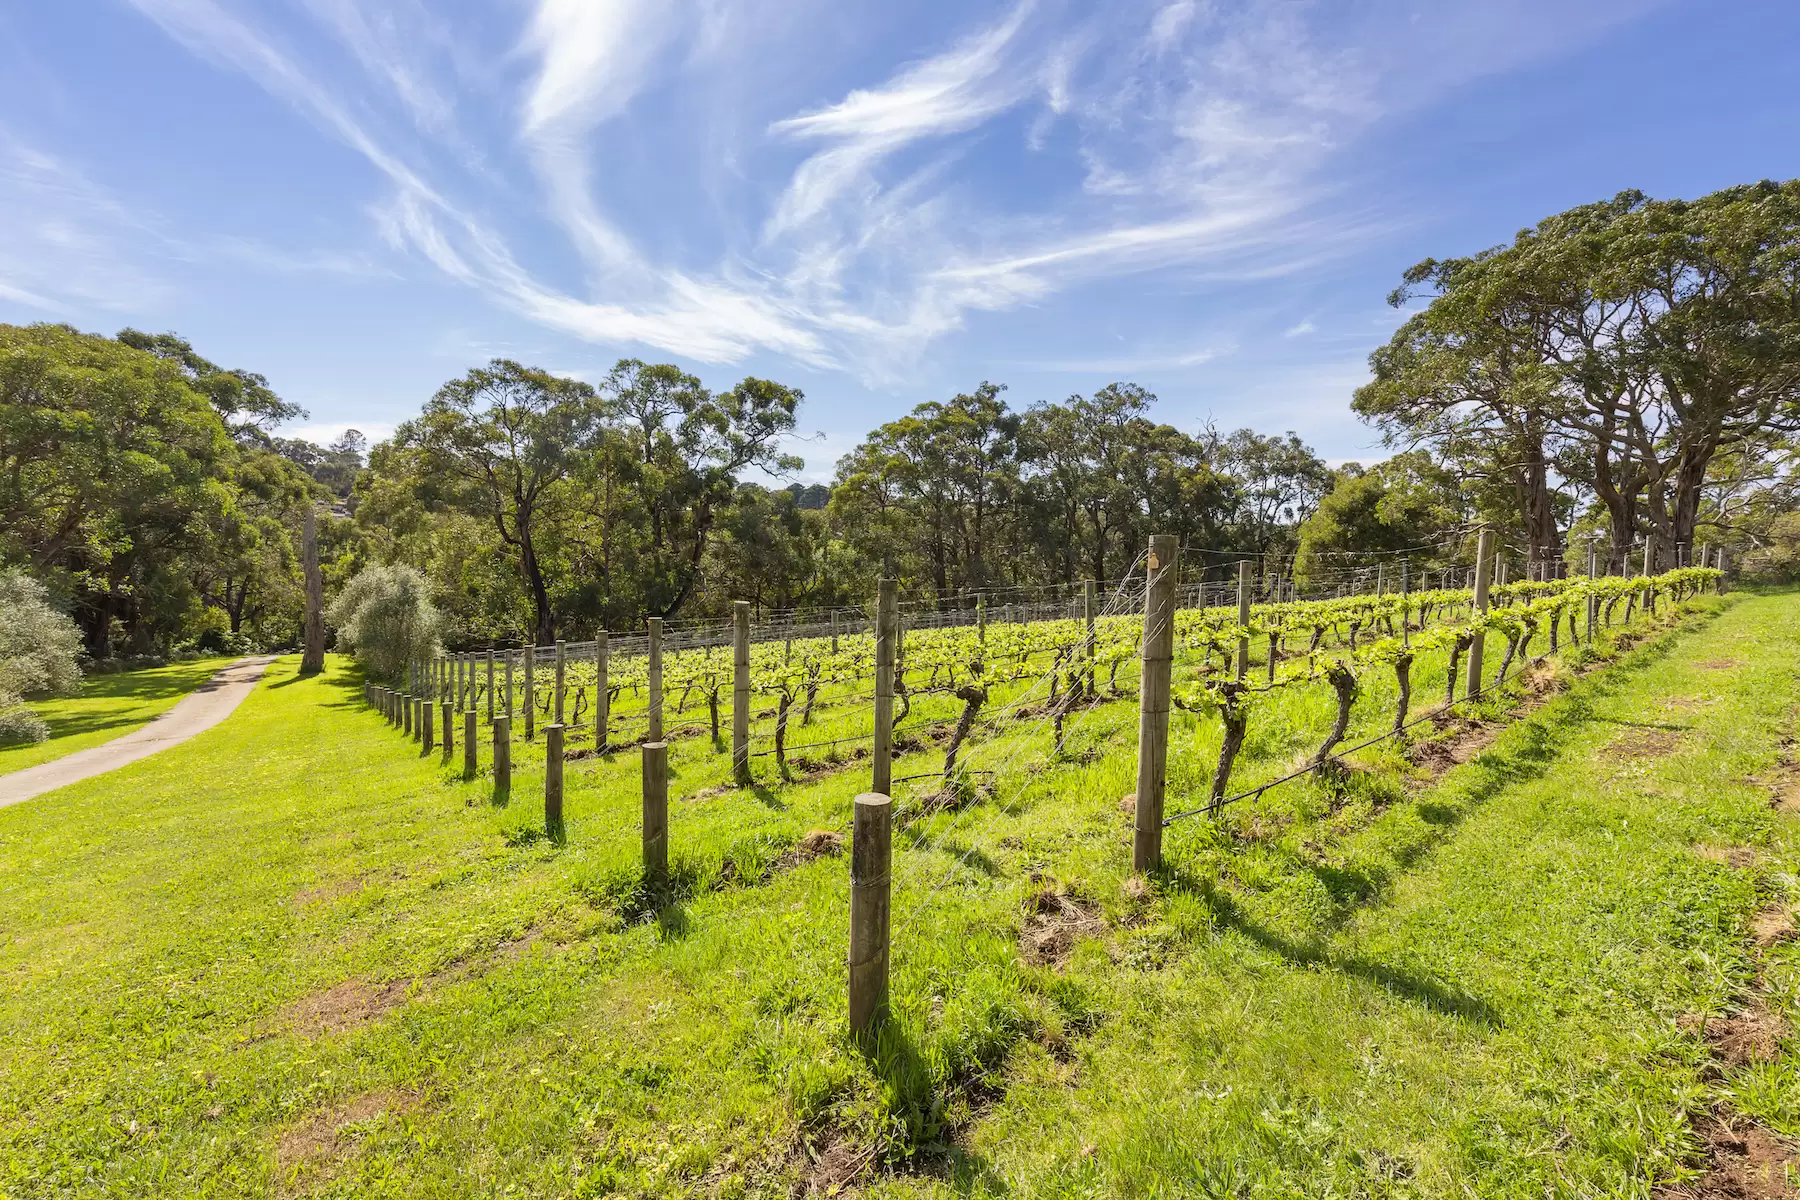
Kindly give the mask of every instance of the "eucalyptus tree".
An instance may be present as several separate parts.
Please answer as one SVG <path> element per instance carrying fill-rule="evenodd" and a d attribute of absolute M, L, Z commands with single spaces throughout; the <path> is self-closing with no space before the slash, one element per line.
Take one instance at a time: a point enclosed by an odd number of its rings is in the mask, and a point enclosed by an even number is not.
<path fill-rule="evenodd" d="M 502 358 L 443 385 L 424 407 L 421 415 L 400 425 L 392 440 L 396 450 L 417 452 L 416 484 L 427 507 L 457 507 L 488 525 L 509 557 L 533 609 L 532 633 L 537 644 L 550 644 L 556 638 L 556 616 L 540 552 L 540 540 L 552 513 L 572 500 L 565 485 L 573 468 L 602 435 L 608 407 L 591 385 Z"/>

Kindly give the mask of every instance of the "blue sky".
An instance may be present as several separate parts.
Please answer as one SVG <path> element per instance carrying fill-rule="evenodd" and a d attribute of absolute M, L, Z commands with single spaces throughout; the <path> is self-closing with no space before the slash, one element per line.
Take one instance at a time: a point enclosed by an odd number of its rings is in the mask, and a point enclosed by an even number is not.
<path fill-rule="evenodd" d="M 299 431 L 323 439 L 350 424 L 380 436 L 468 366 L 501 355 L 596 380 L 622 355 L 678 362 L 718 388 L 755 373 L 803 388 L 804 478 L 829 478 L 833 461 L 874 424 L 992 378 L 1020 408 L 1129 378 L 1159 394 L 1163 420 L 1297 431 L 1332 460 L 1376 456 L 1374 436 L 1346 408 L 1368 356 L 1399 320 L 1383 299 L 1412 261 L 1483 249 L 1544 215 L 1629 188 L 1682 196 L 1800 170 L 1800 4 L 1513 0 L 1509 2 L 852 3 L 840 0 L 499 0 L 483 5 L 384 0 L 0 0 L 0 321 L 62 320 L 93 331 L 177 330 L 217 362 L 260 371 L 312 414 Z"/>

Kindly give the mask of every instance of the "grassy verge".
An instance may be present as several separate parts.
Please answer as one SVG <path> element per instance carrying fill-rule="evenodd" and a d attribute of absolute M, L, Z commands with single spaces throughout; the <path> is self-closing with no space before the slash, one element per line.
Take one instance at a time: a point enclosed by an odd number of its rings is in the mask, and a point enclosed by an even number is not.
<path fill-rule="evenodd" d="M 570 763 L 567 840 L 541 838 L 541 759 L 524 747 L 511 797 L 414 748 L 361 707 L 350 672 L 299 681 L 290 659 L 224 724 L 153 759 L 0 814 L 0 1037 L 0 1180 L 22 1195 L 788 1195 L 796 1184 L 888 1194 L 1632 1195 L 1696 1169 L 1695 1114 L 1727 1101 L 1781 1133 L 1800 1134 L 1800 1089 L 1784 1054 L 1720 1069 L 1691 1018 L 1739 1006 L 1758 975 L 1744 920 L 1785 895 L 1795 860 L 1792 819 L 1770 808 L 1765 779 L 1794 725 L 1800 598 L 1772 595 L 1707 606 L 1553 697 L 1441 779 L 1392 753 L 1372 752 L 1344 779 L 1290 784 L 1227 818 L 1171 828 L 1167 871 L 1145 887 L 1127 878 L 1133 703 L 1097 705 L 1057 749 L 1042 719 L 1015 720 L 979 749 L 991 792 L 974 805 L 937 807 L 929 780 L 903 790 L 895 867 L 895 1019 L 871 1058 L 842 1038 L 847 871 L 822 833 L 843 833 L 862 768 L 737 791 L 703 737 L 675 745 L 672 894 L 646 897 L 636 879 L 636 758 L 628 752 Z M 1216 722 L 1177 717 L 1173 796 L 1203 789 Z M 1776 988 L 1789 951 L 1773 947 L 1763 976 Z M 1283 732 L 1256 770 L 1292 754 Z M 922 749 L 895 773 L 930 767 Z"/>
<path fill-rule="evenodd" d="M 99 744 L 137 729 L 193 691 L 232 659 L 213 657 L 136 671 L 85 677 L 77 695 L 35 702 L 30 707 L 45 719 L 50 728 L 50 737 L 43 743 L 0 747 L 0 775 L 29 767 Z"/>

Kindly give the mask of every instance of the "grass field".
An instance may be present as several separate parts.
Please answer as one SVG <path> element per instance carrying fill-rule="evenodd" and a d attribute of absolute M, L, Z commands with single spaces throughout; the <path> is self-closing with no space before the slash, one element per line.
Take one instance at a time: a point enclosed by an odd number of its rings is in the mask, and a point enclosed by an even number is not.
<path fill-rule="evenodd" d="M 0 747 L 0 774 L 30 767 L 104 742 L 137 729 L 193 691 L 229 662 L 230 657 L 210 657 L 142 670 L 85 677 L 78 694 L 31 703 L 30 707 L 45 719 L 50 728 L 50 737 L 43 743 Z"/>
<path fill-rule="evenodd" d="M 10 1196 L 784 1195 L 843 1190 L 878 1196 L 1638 1196 L 1697 1177 L 1715 1105 L 1800 1138 L 1800 1074 L 1784 1047 L 1797 961 L 1783 935 L 1800 857 L 1797 817 L 1771 804 L 1800 710 L 1800 595 L 1711 599 L 1581 679 L 1544 674 L 1531 712 L 1413 761 L 1372 750 L 1345 779 L 1291 784 L 1226 817 L 1171 827 L 1167 869 L 1146 885 L 1128 877 L 1134 704 L 1129 695 L 1088 712 L 1058 756 L 1042 721 L 1017 720 L 979 748 L 992 793 L 969 807 L 933 810 L 928 780 L 902 790 L 896 835 L 894 1020 L 871 1056 L 843 1036 L 848 867 L 830 849 L 867 777 L 865 763 L 782 784 L 763 758 L 757 787 L 739 791 L 703 736 L 673 748 L 673 895 L 646 897 L 637 878 L 637 761 L 632 751 L 570 762 L 565 841 L 541 837 L 541 757 L 522 746 L 511 797 L 418 750 L 363 707 L 347 663 L 305 681 L 285 659 L 228 722 L 121 772 L 0 812 L 0 1192 Z M 1205 791 L 1218 721 L 1176 714 L 1170 807 Z M 1303 747 L 1314 715 L 1293 708 L 1253 725 L 1245 777 L 1265 779 Z M 931 770 L 939 754 L 925 747 L 896 763 L 896 776 Z"/>

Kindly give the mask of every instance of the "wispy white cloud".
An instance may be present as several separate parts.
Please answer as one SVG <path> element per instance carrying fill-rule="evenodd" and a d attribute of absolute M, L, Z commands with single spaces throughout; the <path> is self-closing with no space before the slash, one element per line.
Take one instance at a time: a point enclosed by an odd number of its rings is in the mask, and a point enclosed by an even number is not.
<path fill-rule="evenodd" d="M 879 87 L 854 90 L 836 105 L 774 122 L 769 131 L 778 136 L 830 142 L 830 148 L 815 153 L 799 166 L 765 228 L 765 236 L 775 236 L 807 223 L 856 184 L 876 162 L 915 141 L 968 130 L 1016 103 L 1024 95 L 1029 79 L 1003 71 L 1005 51 L 1019 32 L 1031 8 L 1030 0 L 1024 0 L 995 26 L 969 38 L 945 53 L 908 67 Z"/>
<path fill-rule="evenodd" d="M 454 64 L 477 56 L 416 0 L 300 0 L 375 93 L 361 98 L 328 68 L 302 63 L 296 45 L 252 24 L 233 0 L 130 0 L 184 47 L 253 81 L 369 162 L 384 194 L 366 203 L 386 244 L 553 331 L 725 363 L 766 353 L 879 378 L 906 370 L 928 342 L 962 326 L 969 314 L 1030 306 L 1092 281 L 1154 271 L 1200 282 L 1290 274 L 1351 248 L 1377 222 L 1335 192 L 1334 163 L 1374 124 L 1484 71 L 1499 70 L 1579 39 L 1643 6 L 1635 0 L 1604 0 L 1558 23 L 1547 0 L 1433 6 L 1417 15 L 1270 0 L 1131 0 L 1090 17 L 1026 0 L 987 12 L 900 64 L 866 43 L 855 56 L 819 54 L 820 38 L 794 22 L 780 40 L 745 35 L 782 17 L 746 0 L 683 6 L 647 0 L 530 0 L 494 71 L 506 75 L 510 110 L 469 121 L 489 138 L 449 169 L 431 144 L 464 145 L 463 117 L 498 94 L 464 95 Z M 705 202 L 676 212 L 621 202 L 619 190 L 594 186 L 627 171 Z M 292 256 L 250 245 L 231 252 L 272 269 L 357 271 L 356 256 Z M 827 64 L 856 67 L 822 105 L 808 82 Z M 491 189 L 470 160 L 508 160 L 530 165 Z M 1015 186 L 1016 154 L 1036 154 L 1029 185 Z M 5 285 L 34 295 L 45 289 L 15 271 Z M 1116 361 L 1187 365 L 1151 351 Z M 734 131 L 717 156 L 705 155 L 720 127 Z M 545 213 L 560 242 L 532 235 Z M 706 111 L 724 97 L 745 111 Z M 405 119 L 381 121 L 381 104 Z"/>
<path fill-rule="evenodd" d="M 1316 325 L 1308 318 L 1293 325 L 1283 331 L 1283 338 L 1293 338 L 1303 336 L 1316 332 Z"/>

